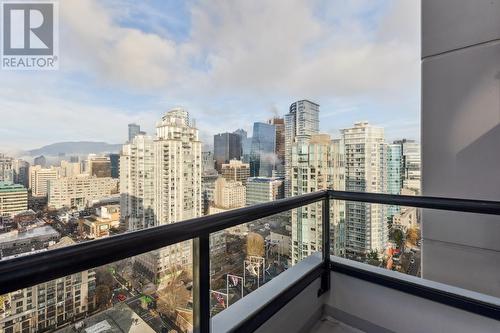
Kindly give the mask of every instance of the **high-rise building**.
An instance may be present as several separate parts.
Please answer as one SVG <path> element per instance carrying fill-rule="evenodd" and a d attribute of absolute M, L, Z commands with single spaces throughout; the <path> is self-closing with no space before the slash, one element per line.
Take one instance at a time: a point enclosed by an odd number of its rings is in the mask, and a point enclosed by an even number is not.
<path fill-rule="evenodd" d="M 111 177 L 117 179 L 119 178 L 119 170 L 120 154 L 112 153 L 108 155 L 110 161 L 111 173 Z"/>
<path fill-rule="evenodd" d="M 297 142 L 307 141 L 311 136 L 319 132 L 319 105 L 313 102 L 306 100 L 301 100 L 290 104 L 289 113 L 285 115 L 284 119 L 285 125 L 285 194 L 287 197 L 291 195 L 290 183 L 291 177 L 292 145 Z"/>
<path fill-rule="evenodd" d="M 42 166 L 40 167 L 45 168 L 47 164 L 47 160 L 46 160 L 45 156 L 41 155 L 42 156 L 35 157 L 34 160 L 34 165 L 37 166 Z"/>
<path fill-rule="evenodd" d="M 188 111 L 178 108 L 167 112 L 157 124 L 155 137 L 137 136 L 131 143 L 124 145 L 120 162 L 120 179 L 122 223 L 132 230 L 153 226 L 167 224 L 201 216 L 202 210 L 201 176 L 202 172 L 201 145 L 198 135 L 198 130 L 190 124 Z M 170 247 L 148 253 L 137 257 L 135 263 L 138 272 L 145 275 L 152 281 L 161 283 L 161 279 L 171 268 L 188 265 L 191 261 L 191 242 L 184 242 Z"/>
<path fill-rule="evenodd" d="M 98 156 L 91 154 L 93 155 L 89 155 L 88 159 L 89 163 L 89 175 L 99 177 L 99 178 L 106 177 L 111 177 L 111 162 L 109 157 L 107 156 Z"/>
<path fill-rule="evenodd" d="M 0 182 L 7 182 L 11 183 L 15 181 L 14 180 L 13 158 L 6 156 L 5 155 L 0 153 Z"/>
<path fill-rule="evenodd" d="M 230 133 L 223 133 L 214 135 L 214 152 L 215 166 L 217 171 L 220 172 L 221 170 L 222 164 L 227 163 L 233 159 L 241 159 L 242 153 L 241 139 L 238 134 Z"/>
<path fill-rule="evenodd" d="M 284 181 L 282 178 L 262 177 L 252 177 L 247 180 L 246 186 L 246 204 L 247 206 L 256 204 L 261 203 L 268 202 L 280 199 L 284 197 Z"/>
<path fill-rule="evenodd" d="M 252 138 L 247 136 L 247 131 L 246 131 L 242 129 L 239 129 L 233 132 L 233 133 L 237 134 L 240 138 L 242 150 L 242 153 L 241 160 L 246 163 L 249 163 L 250 159 L 250 153 L 252 141 Z"/>
<path fill-rule="evenodd" d="M 420 163 L 420 144 L 412 140 L 404 139 L 395 141 L 393 143 L 386 146 L 387 152 L 387 193 L 392 194 L 401 194 L 401 189 L 408 189 L 412 191 L 416 194 L 419 194 L 421 189 L 420 182 L 421 179 L 420 174 L 421 161 Z M 400 206 L 387 206 L 387 213 L 388 217 L 391 221 L 393 216 L 401 211 Z"/>
<path fill-rule="evenodd" d="M 155 151 L 155 178 L 159 188 L 155 189 L 156 213 L 160 224 L 172 223 L 196 217 L 201 216 L 201 142 L 198 135 L 198 129 L 189 124 L 189 115 L 187 111 L 178 108 L 168 112 L 156 126 L 156 138 L 154 143 Z"/>
<path fill-rule="evenodd" d="M 213 153 L 210 151 L 205 151 L 203 152 L 202 153 L 202 172 L 206 172 L 208 171 L 215 170 L 215 162 Z"/>
<path fill-rule="evenodd" d="M 49 332 L 84 318 L 95 310 L 95 295 L 96 283 L 94 270 L 84 270 L 84 271 L 36 285 L 3 295 L 0 306 L 3 310 L 0 325 L 0 332 Z M 60 242 L 48 247 L 48 250 L 59 247 L 73 245 L 74 241 L 65 236 Z"/>
<path fill-rule="evenodd" d="M 384 140 L 384 129 L 372 126 L 365 122 L 354 123 L 354 127 L 341 130 L 345 145 L 346 179 L 346 190 L 352 191 L 385 193 L 387 184 L 385 147 Z M 372 251 L 382 251 L 388 236 L 388 229 L 386 221 L 386 207 L 378 204 L 369 204 L 357 202 L 346 202 L 346 250 L 348 254 L 362 256 Z"/>
<path fill-rule="evenodd" d="M 27 190 L 25 187 L 19 184 L 15 184 L 4 182 L 0 182 L 0 216 L 12 216 L 16 214 L 27 210 L 28 197 Z"/>
<path fill-rule="evenodd" d="M 48 192 L 48 184 L 50 180 L 54 180 L 59 178 L 59 174 L 60 172 L 59 168 L 53 168 L 55 167 L 47 168 L 42 168 L 40 165 L 30 166 L 30 180 L 29 185 L 32 192 L 32 197 L 42 197 L 47 196 Z"/>
<path fill-rule="evenodd" d="M 250 165 L 241 161 L 237 160 L 232 160 L 228 163 L 222 165 L 221 173 L 223 177 L 227 180 L 232 180 L 240 182 L 244 185 L 246 185 L 247 179 L 250 175 Z"/>
<path fill-rule="evenodd" d="M 403 140 L 393 142 L 396 144 L 400 144 L 402 152 L 402 187 L 404 188 L 411 189 L 416 191 L 418 195 L 421 191 L 421 151 L 420 144 L 412 140 L 403 139 Z"/>
<path fill-rule="evenodd" d="M 14 183 L 22 185 L 26 188 L 30 187 L 29 186 L 29 168 L 30 166 L 28 162 L 20 159 L 14 159 L 13 162 L 14 179 Z"/>
<path fill-rule="evenodd" d="M 401 194 L 402 184 L 402 148 L 400 144 L 393 143 L 395 144 L 386 144 L 387 170 L 387 193 L 396 195 Z M 391 221 L 394 215 L 400 212 L 400 206 L 394 206 L 392 205 L 387 207 L 387 215 L 389 220 Z"/>
<path fill-rule="evenodd" d="M 204 171 L 202 174 L 202 194 L 203 210 L 203 214 L 205 215 L 209 214 L 209 208 L 213 203 L 214 199 L 215 183 L 219 176 L 219 175 L 215 169 L 208 171 Z"/>
<path fill-rule="evenodd" d="M 132 141 L 135 136 L 140 134 L 140 125 L 133 123 L 129 124 L 128 125 L 128 140 L 129 142 Z"/>
<path fill-rule="evenodd" d="M 276 176 L 281 177 L 285 177 L 285 171 L 284 167 L 285 163 L 285 123 L 283 118 L 274 117 L 268 121 L 268 123 L 274 125 L 276 134 L 275 135 L 275 139 L 276 167 L 275 165 Z"/>
<path fill-rule="evenodd" d="M 317 134 L 311 136 L 309 140 L 299 140 L 292 144 L 291 177 L 291 196 L 295 196 L 326 189 L 344 190 L 344 154 L 342 140 L 332 140 L 328 134 Z M 292 265 L 313 253 L 321 250 L 322 238 L 322 202 L 312 204 L 292 210 Z M 332 200 L 330 210 L 330 218 L 332 230 L 332 246 L 335 250 L 336 255 L 343 254 L 344 202 L 337 200 Z"/>
<path fill-rule="evenodd" d="M 118 180 L 110 177 L 100 177 L 85 175 L 78 175 L 80 176 L 67 177 L 63 177 L 49 181 L 48 194 L 48 206 L 57 209 L 68 207 L 68 208 L 75 207 L 82 209 L 90 206 L 93 202 L 98 201 L 117 193 Z"/>
<path fill-rule="evenodd" d="M 276 164 L 277 158 L 275 150 L 276 150 L 276 129 L 274 125 L 259 122 L 255 122 L 253 128 L 253 133 L 251 150 L 250 155 L 250 176 L 255 177 L 271 177 Z"/>
<path fill-rule="evenodd" d="M 158 224 L 154 211 L 154 193 L 155 172 L 154 165 L 154 139 L 150 136 L 138 135 L 122 147 L 120 159 L 120 209 L 121 215 L 120 222 L 125 229 L 132 230 L 137 230 L 154 226 Z"/>

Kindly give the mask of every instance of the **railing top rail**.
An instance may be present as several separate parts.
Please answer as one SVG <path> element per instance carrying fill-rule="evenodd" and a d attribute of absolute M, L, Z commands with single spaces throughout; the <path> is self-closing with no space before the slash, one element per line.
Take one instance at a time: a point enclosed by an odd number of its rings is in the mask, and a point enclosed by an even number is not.
<path fill-rule="evenodd" d="M 379 204 L 405 206 L 432 209 L 452 211 L 485 214 L 496 215 L 500 215 L 500 202 L 496 201 L 476 200 L 469 199 L 451 198 L 424 196 L 396 195 L 376 193 L 342 191 L 330 190 L 329 195 L 331 199 L 340 200 L 362 202 Z"/>

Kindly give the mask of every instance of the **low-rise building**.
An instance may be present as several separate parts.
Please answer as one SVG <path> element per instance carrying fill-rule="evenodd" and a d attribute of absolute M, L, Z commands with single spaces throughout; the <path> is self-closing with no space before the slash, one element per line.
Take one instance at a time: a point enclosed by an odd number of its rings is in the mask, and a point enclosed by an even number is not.
<path fill-rule="evenodd" d="M 120 227 L 120 214 L 119 205 L 110 205 L 108 206 L 102 206 L 98 208 L 95 216 L 90 216 L 79 219 L 79 232 L 82 237 L 94 239 L 109 236 L 110 230 L 116 228 Z"/>
<path fill-rule="evenodd" d="M 291 232 L 284 228 L 276 230 L 271 230 L 269 235 L 265 238 L 268 243 L 271 252 L 278 254 L 281 256 L 289 256 L 291 249 Z"/>
<path fill-rule="evenodd" d="M 409 229 L 419 227 L 419 220 L 420 210 L 414 207 L 409 207 L 402 209 L 402 211 L 394 216 L 393 221 L 393 228 L 398 228 L 405 232 Z"/>
<path fill-rule="evenodd" d="M 229 181 L 222 177 L 219 177 L 215 183 L 214 198 L 214 203 L 215 207 L 227 209 L 236 208 L 245 206 L 246 199 L 246 195 L 245 186 L 240 182 L 232 180 Z"/>
<path fill-rule="evenodd" d="M 284 197 L 284 181 L 282 178 L 260 177 L 253 177 L 248 179 L 246 187 L 246 204 L 247 206 L 255 204 L 273 201 Z"/>
<path fill-rule="evenodd" d="M 60 234 L 49 225 L 43 225 L 30 228 L 24 231 L 20 231 L 16 229 L 2 234 L 0 234 L 0 257 L 4 258 L 8 256 L 12 256 L 42 249 L 45 249 L 56 242 L 60 239 Z"/>
<path fill-rule="evenodd" d="M 110 177 L 101 178 L 93 176 L 83 175 L 75 177 L 66 177 L 49 181 L 48 200 L 48 206 L 52 208 L 59 209 L 65 207 L 76 207 L 80 209 L 90 206 L 95 201 L 101 200 L 117 192 L 118 180 Z"/>

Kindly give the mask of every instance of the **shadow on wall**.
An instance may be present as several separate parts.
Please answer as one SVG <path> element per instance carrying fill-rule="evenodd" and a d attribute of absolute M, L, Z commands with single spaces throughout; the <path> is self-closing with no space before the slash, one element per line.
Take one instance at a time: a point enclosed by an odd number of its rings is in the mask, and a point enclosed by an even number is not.
<path fill-rule="evenodd" d="M 500 148 L 500 123 L 458 152 L 456 160 L 456 173 L 457 179 L 461 179 L 465 180 L 471 177 L 470 170 L 485 170 L 485 165 L 492 169 L 500 170 L 500 166 L 498 162 L 498 150 L 492 150 L 492 146 Z M 483 198 L 490 200 L 500 200 L 500 172 L 494 172 L 490 173 L 480 172 L 473 176 L 474 181 L 470 183 L 470 191 L 479 196 L 483 193 L 485 188 L 490 189 L 488 198 Z M 498 81 L 499 101 L 500 99 L 500 72 L 498 72 L 495 77 Z M 496 188 L 494 196 L 491 196 L 491 189 L 493 185 Z M 499 110 L 499 123 L 500 121 L 500 108 Z"/>

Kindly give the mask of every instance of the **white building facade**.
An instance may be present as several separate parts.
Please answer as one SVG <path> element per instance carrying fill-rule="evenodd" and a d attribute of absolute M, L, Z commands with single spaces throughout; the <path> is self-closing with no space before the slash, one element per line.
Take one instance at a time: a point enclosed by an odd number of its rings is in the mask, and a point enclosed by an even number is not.
<path fill-rule="evenodd" d="M 80 175 L 81 176 L 69 177 L 62 177 L 58 179 L 49 180 L 48 191 L 48 206 L 52 208 L 59 209 L 65 207 L 77 207 L 77 209 L 82 209 L 91 205 L 94 201 L 98 201 L 116 193 L 118 186 L 118 180 L 109 177 L 105 178 L 99 178 L 94 176 Z"/>
<path fill-rule="evenodd" d="M 330 136 L 325 134 L 312 135 L 308 142 L 297 142 L 292 147 L 291 176 L 291 195 L 295 196 L 326 189 L 344 190 L 343 146 L 340 140 L 331 140 Z M 292 265 L 315 252 L 322 250 L 322 201 L 292 210 L 291 216 L 292 236 L 291 256 Z M 330 208 L 330 218 L 332 229 L 332 246 L 335 250 L 335 254 L 342 254 L 343 244 L 344 202 L 336 200 L 332 200 Z"/>
<path fill-rule="evenodd" d="M 345 167 L 346 191 L 372 192 L 381 193 L 386 192 L 387 177 L 386 172 L 386 150 L 384 142 L 384 129 L 372 126 L 366 122 L 354 123 L 354 127 L 341 130 L 345 146 Z M 358 256 L 367 254 L 371 251 L 383 251 L 388 238 L 388 230 L 386 218 L 386 207 L 382 205 L 353 202 L 346 202 L 346 253 Z"/>

